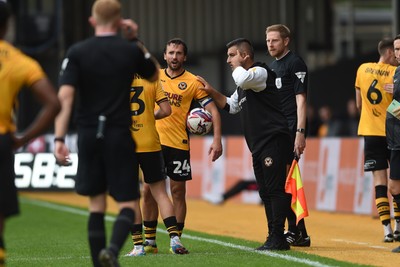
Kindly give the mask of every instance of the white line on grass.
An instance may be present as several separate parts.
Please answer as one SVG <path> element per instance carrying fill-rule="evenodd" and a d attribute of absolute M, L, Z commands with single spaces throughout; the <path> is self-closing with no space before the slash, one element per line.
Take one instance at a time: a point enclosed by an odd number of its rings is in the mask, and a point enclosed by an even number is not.
<path fill-rule="evenodd" d="M 217 240 L 213 239 L 198 237 L 185 234 L 185 239 L 190 239 L 211 243 L 216 244 L 227 247 L 243 250 L 250 252 L 269 256 L 275 258 L 279 258 L 294 262 L 301 263 L 312 266 L 319 267 L 330 267 L 330 265 L 327 265 L 319 262 L 306 259 L 299 258 L 292 256 L 289 255 L 276 253 L 268 251 L 258 251 L 253 248 L 248 247 L 234 244 Z"/>
<path fill-rule="evenodd" d="M 370 248 L 374 248 L 379 249 L 386 250 L 390 251 L 391 250 L 383 246 L 372 245 L 372 244 L 365 242 L 354 241 L 341 239 L 330 239 L 333 241 L 343 243 L 356 245 L 365 246 Z"/>
<path fill-rule="evenodd" d="M 316 261 L 294 257 L 289 255 L 276 253 L 268 251 L 258 251 L 253 248 L 234 244 L 232 243 L 225 242 L 214 239 L 206 238 L 185 234 L 185 239 L 190 239 L 205 242 L 211 243 L 223 246 L 237 249 L 259 254 L 264 255 L 275 258 L 280 258 L 288 261 L 306 264 L 306 265 L 318 267 L 332 267 L 331 265 L 327 265 Z M 44 201 L 29 199 L 21 199 L 21 202 L 23 202 L 60 211 L 76 214 L 84 216 L 88 216 L 88 212 L 80 209 L 66 206 L 59 204 L 52 203 Z M 115 221 L 115 217 L 107 215 L 104 219 L 112 222 Z M 165 234 L 169 233 L 167 231 L 159 228 L 157 228 L 157 231 Z"/>

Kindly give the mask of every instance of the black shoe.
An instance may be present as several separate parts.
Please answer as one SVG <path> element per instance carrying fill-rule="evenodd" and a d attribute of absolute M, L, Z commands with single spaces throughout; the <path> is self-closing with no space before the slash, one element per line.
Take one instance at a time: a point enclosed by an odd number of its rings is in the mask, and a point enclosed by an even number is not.
<path fill-rule="evenodd" d="M 300 232 L 297 234 L 294 233 L 290 231 L 286 231 L 284 235 L 286 240 L 289 244 L 290 246 L 305 247 L 310 247 L 311 245 L 311 241 L 310 236 L 304 237 L 303 237 L 301 232 Z"/>
<path fill-rule="evenodd" d="M 267 241 L 261 246 L 255 249 L 260 251 L 273 250 L 290 250 L 290 247 L 286 240 L 283 238 L 272 237 L 268 237 Z"/>
<path fill-rule="evenodd" d="M 100 264 L 104 267 L 120 267 L 115 255 L 108 249 L 102 249 L 99 254 L 99 258 Z"/>
<path fill-rule="evenodd" d="M 270 234 L 267 238 L 267 239 L 264 244 L 254 250 L 262 250 L 260 251 L 264 250 L 267 250 L 268 246 L 269 248 L 271 244 L 271 236 Z"/>

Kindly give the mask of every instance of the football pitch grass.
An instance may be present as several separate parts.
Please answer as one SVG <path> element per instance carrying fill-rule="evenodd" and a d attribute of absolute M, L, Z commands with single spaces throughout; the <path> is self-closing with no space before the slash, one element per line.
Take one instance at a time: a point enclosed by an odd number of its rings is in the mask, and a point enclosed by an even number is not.
<path fill-rule="evenodd" d="M 85 209 L 26 198 L 21 198 L 21 215 L 8 220 L 6 225 L 5 238 L 7 249 L 7 267 L 62 266 L 91 266 L 87 241 L 87 221 L 88 213 Z M 121 252 L 120 259 L 121 266 L 188 266 L 192 267 L 199 266 L 316 266 L 324 267 L 329 266 L 364 266 L 321 257 L 296 251 L 274 252 L 260 252 L 253 250 L 261 243 L 239 239 L 221 236 L 210 235 L 185 229 L 182 241 L 191 254 L 185 255 L 174 255 L 169 253 L 169 238 L 164 228 L 160 228 L 157 235 L 157 242 L 160 253 L 137 257 L 123 257 L 132 248 L 132 242 L 128 238 Z M 113 221 L 115 220 L 115 216 L 110 214 L 106 218 L 107 233 L 110 234 Z"/>

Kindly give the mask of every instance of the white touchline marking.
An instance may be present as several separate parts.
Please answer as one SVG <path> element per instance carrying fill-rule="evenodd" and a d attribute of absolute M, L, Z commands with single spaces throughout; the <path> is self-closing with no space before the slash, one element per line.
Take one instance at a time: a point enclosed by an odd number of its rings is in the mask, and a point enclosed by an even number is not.
<path fill-rule="evenodd" d="M 319 262 L 306 259 L 298 258 L 288 255 L 276 253 L 269 251 L 258 251 L 251 247 L 247 247 L 230 243 L 217 240 L 213 239 L 198 237 L 185 234 L 185 238 L 190 239 L 206 242 L 216 244 L 227 247 L 243 250 L 250 252 L 269 256 L 271 257 L 284 259 L 288 261 L 296 262 L 318 267 L 329 267 L 332 265 L 327 265 Z M 164 232 L 166 232 L 165 229 Z"/>
<path fill-rule="evenodd" d="M 276 258 L 280 258 L 288 261 L 302 263 L 310 266 L 321 267 L 332 267 L 331 265 L 327 265 L 316 261 L 306 259 L 298 258 L 293 256 L 267 251 L 258 251 L 253 248 L 234 244 L 232 243 L 225 242 L 214 239 L 206 238 L 185 234 L 185 238 L 205 242 L 211 243 L 227 247 L 243 250 L 250 252 L 268 256 Z M 88 216 L 89 212 L 80 209 L 49 202 L 38 200 L 29 199 L 21 198 L 21 202 L 26 203 L 32 204 L 43 207 L 56 210 L 80 215 L 84 216 Z M 115 221 L 115 217 L 113 216 L 106 215 L 104 220 L 112 222 Z M 165 234 L 169 234 L 166 230 L 158 228 L 157 227 L 157 231 Z"/>
<path fill-rule="evenodd" d="M 373 245 L 369 243 L 365 242 L 354 241 L 341 239 L 331 239 L 332 241 L 344 243 L 358 245 L 364 246 L 372 248 L 382 249 L 385 250 L 389 250 L 389 251 L 391 250 L 383 246 L 379 246 Z"/>

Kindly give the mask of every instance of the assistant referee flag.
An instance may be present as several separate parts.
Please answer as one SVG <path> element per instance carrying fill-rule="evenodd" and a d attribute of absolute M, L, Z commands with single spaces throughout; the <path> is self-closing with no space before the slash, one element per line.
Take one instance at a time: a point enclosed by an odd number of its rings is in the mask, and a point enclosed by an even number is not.
<path fill-rule="evenodd" d="M 296 215 L 296 225 L 303 218 L 309 216 L 307 206 L 304 190 L 297 159 L 294 159 L 291 166 L 289 173 L 286 180 L 285 192 L 292 195 L 291 202 L 291 207 L 293 211 Z"/>

